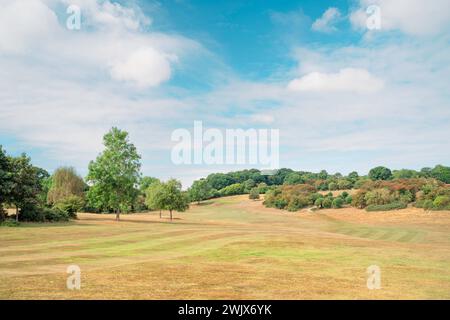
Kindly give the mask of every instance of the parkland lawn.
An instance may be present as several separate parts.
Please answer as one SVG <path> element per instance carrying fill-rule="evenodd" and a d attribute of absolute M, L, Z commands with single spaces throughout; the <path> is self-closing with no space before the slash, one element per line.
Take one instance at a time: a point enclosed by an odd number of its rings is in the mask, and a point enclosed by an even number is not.
<path fill-rule="evenodd" d="M 305 210 L 296 213 L 264 208 L 261 201 L 248 200 L 246 195 L 223 198 L 192 206 L 186 213 L 176 213 L 172 223 L 167 219 L 160 220 L 157 212 L 121 216 L 122 221 L 116 222 L 113 215 L 80 214 L 77 221 L 61 224 L 23 224 L 18 228 L 0 227 L 0 299 L 246 299 L 450 299 L 450 212 L 428 212 L 412 208 L 391 212 L 377 213 L 349 208 L 312 213 Z M 81 290 L 70 291 L 66 287 L 66 267 L 72 263 L 81 267 Z M 381 269 L 381 290 L 368 290 L 366 283 L 367 279 L 366 270 L 369 265 L 378 265 Z"/>

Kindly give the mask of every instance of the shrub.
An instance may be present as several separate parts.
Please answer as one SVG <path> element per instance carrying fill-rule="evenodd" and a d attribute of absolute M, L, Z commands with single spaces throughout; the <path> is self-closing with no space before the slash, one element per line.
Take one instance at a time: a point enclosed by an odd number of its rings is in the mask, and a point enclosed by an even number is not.
<path fill-rule="evenodd" d="M 287 200 L 283 199 L 276 199 L 274 203 L 274 206 L 279 209 L 284 209 L 288 204 Z"/>
<path fill-rule="evenodd" d="M 287 210 L 290 211 L 296 211 L 309 205 L 310 201 L 307 197 L 301 196 L 298 196 L 291 198 L 287 207 Z"/>
<path fill-rule="evenodd" d="M 345 198 L 345 203 L 348 204 L 352 204 L 353 199 L 352 195 L 347 195 Z"/>
<path fill-rule="evenodd" d="M 322 205 L 324 198 L 317 198 L 314 203 L 315 206 L 319 208 L 322 208 Z"/>
<path fill-rule="evenodd" d="M 222 196 L 227 196 L 243 194 L 244 192 L 244 187 L 243 185 L 239 183 L 234 183 L 236 184 L 232 184 L 221 189 L 220 192 Z"/>
<path fill-rule="evenodd" d="M 384 188 L 380 188 L 382 189 L 375 189 L 367 192 L 365 196 L 365 201 L 367 205 L 382 205 L 390 203 L 394 200 L 393 199 L 389 190 Z"/>
<path fill-rule="evenodd" d="M 76 213 L 83 209 L 84 207 L 84 200 L 80 197 L 75 195 L 71 195 L 60 200 L 55 204 L 54 208 L 66 213 L 69 217 L 75 219 L 76 217 Z"/>
<path fill-rule="evenodd" d="M 366 203 L 365 198 L 366 192 L 362 191 L 358 191 L 352 198 L 352 206 L 362 209 L 362 208 L 366 207 Z"/>
<path fill-rule="evenodd" d="M 396 201 L 398 202 L 387 203 L 389 204 L 375 205 L 371 205 L 367 206 L 366 211 L 385 211 L 403 209 L 407 207 L 408 206 L 404 203 L 400 202 Z"/>
<path fill-rule="evenodd" d="M 22 221 L 33 222 L 51 222 L 68 221 L 70 217 L 67 213 L 55 208 L 45 208 L 29 206 L 22 209 L 19 216 Z"/>
<path fill-rule="evenodd" d="M 450 207 L 450 197 L 448 196 L 437 196 L 433 202 L 433 208 L 438 209 L 444 209 Z"/>
<path fill-rule="evenodd" d="M 423 203 L 423 207 L 425 210 L 429 210 L 433 208 L 433 201 L 431 200 L 425 200 Z"/>
<path fill-rule="evenodd" d="M 336 198 L 332 201 L 332 207 L 335 208 L 342 208 L 343 204 L 344 204 L 344 200 L 342 198 L 338 197 Z"/>
<path fill-rule="evenodd" d="M 1 222 L 0 221 L 0 226 L 9 227 L 16 227 L 20 226 L 20 223 L 14 220 L 8 219 L 6 220 L 5 220 Z"/>
<path fill-rule="evenodd" d="M 336 190 L 338 189 L 338 185 L 334 182 L 330 182 L 328 185 L 328 190 Z"/>
<path fill-rule="evenodd" d="M 259 189 L 256 187 L 251 189 L 249 195 L 249 199 L 251 199 L 256 200 L 260 198 Z"/>
<path fill-rule="evenodd" d="M 261 194 L 265 194 L 267 192 L 268 188 L 267 184 L 263 182 L 262 182 L 258 184 L 257 189 L 258 187 L 258 192 Z"/>
<path fill-rule="evenodd" d="M 350 189 L 352 186 L 352 182 L 348 180 L 344 179 L 342 179 L 338 181 L 337 185 L 339 190 Z"/>
<path fill-rule="evenodd" d="M 322 202 L 322 207 L 325 208 L 331 208 L 332 206 L 332 201 L 331 199 L 327 197 L 328 198 L 324 198 Z"/>

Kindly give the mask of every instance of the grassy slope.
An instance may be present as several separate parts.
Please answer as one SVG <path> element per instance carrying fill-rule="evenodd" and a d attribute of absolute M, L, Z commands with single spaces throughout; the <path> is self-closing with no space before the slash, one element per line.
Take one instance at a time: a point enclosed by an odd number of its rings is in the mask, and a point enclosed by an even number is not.
<path fill-rule="evenodd" d="M 25 225 L 19 228 L 0 228 L 0 298 L 51 298 L 66 299 L 75 298 L 164 299 L 187 298 L 312 299 L 346 298 L 353 299 L 450 298 L 450 212 L 426 213 L 422 210 L 410 209 L 386 213 L 368 213 L 356 209 L 324 210 L 319 213 L 288 213 L 273 209 L 263 208 L 261 202 L 248 200 L 245 196 L 218 199 L 198 206 L 194 205 L 188 212 L 176 215 L 177 219 L 172 223 L 159 219 L 158 213 L 123 216 L 123 221 L 116 223 L 110 215 L 80 214 L 80 219 L 73 223 L 46 225 Z M 77 291 L 66 290 L 66 267 L 70 264 L 80 265 L 82 272 L 82 289 Z M 382 273 L 382 290 L 368 290 L 366 286 L 366 268 L 373 264 L 380 266 Z"/>

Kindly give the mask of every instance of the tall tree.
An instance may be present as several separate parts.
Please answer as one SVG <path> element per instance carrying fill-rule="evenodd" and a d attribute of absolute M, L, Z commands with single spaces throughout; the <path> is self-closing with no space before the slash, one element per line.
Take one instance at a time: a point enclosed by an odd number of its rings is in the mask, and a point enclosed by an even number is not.
<path fill-rule="evenodd" d="M 83 198 L 86 185 L 81 177 L 78 175 L 73 167 L 61 167 L 56 169 L 51 178 L 51 184 L 50 189 L 47 196 L 47 202 L 50 204 L 55 204 L 67 198 L 72 196 L 76 196 L 80 198 Z"/>
<path fill-rule="evenodd" d="M 120 220 L 120 213 L 129 210 L 135 201 L 138 194 L 136 187 L 138 184 L 140 176 L 140 158 L 134 145 L 128 141 L 128 133 L 117 128 L 113 127 L 103 138 L 103 142 L 105 149 L 95 160 L 89 163 L 89 171 L 87 176 L 87 180 L 92 186 L 88 192 L 88 199 L 95 208 L 111 210 L 116 213 L 116 221 Z"/>
<path fill-rule="evenodd" d="M 24 154 L 20 155 L 22 156 L 10 158 L 12 173 L 12 182 L 10 194 L 10 202 L 14 204 L 16 208 L 16 221 L 19 221 L 19 208 L 24 210 L 24 207 L 34 206 L 37 205 L 37 197 L 41 190 L 39 170 L 31 164 L 31 159 Z"/>
<path fill-rule="evenodd" d="M 6 217 L 6 213 L 3 209 L 3 203 L 7 201 L 9 197 L 12 185 L 12 174 L 11 169 L 10 162 L 5 152 L 3 150 L 1 145 L 0 148 L 0 222 Z"/>
<path fill-rule="evenodd" d="M 198 204 L 202 201 L 207 199 L 211 197 L 212 189 L 212 188 L 206 179 L 202 179 L 194 181 L 188 192 L 189 196 L 192 201 L 197 201 Z"/>
<path fill-rule="evenodd" d="M 153 184 L 156 183 L 160 183 L 160 181 L 158 178 L 147 176 L 145 176 L 141 178 L 139 184 L 139 189 L 141 192 L 145 194 L 147 189 Z"/>

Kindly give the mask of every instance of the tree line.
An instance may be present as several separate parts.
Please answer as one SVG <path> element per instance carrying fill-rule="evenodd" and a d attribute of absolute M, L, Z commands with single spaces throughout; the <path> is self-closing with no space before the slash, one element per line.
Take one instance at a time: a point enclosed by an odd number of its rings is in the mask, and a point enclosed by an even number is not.
<path fill-rule="evenodd" d="M 163 210 L 168 210 L 172 221 L 174 211 L 182 212 L 188 209 L 190 202 L 198 202 L 217 197 L 244 194 L 249 194 L 250 199 L 259 199 L 259 194 L 266 194 L 265 205 L 288 209 L 294 211 L 308 205 L 313 205 L 318 208 L 337 207 L 353 203 L 357 206 L 388 205 L 395 203 L 409 203 L 414 200 L 418 206 L 429 207 L 446 207 L 447 194 L 443 191 L 450 182 L 450 168 L 439 164 L 433 168 L 423 168 L 419 171 L 407 169 L 395 170 L 380 166 L 371 169 L 367 175 L 360 176 L 355 170 L 346 175 L 338 173 L 331 174 L 324 170 L 317 173 L 283 168 L 270 175 L 264 174 L 256 169 L 243 170 L 226 173 L 213 173 L 202 179 L 196 180 L 187 191 L 183 191 L 181 183 L 174 178 L 165 182 L 153 177 L 141 175 L 141 158 L 126 132 L 114 127 L 103 136 L 104 150 L 88 166 L 88 173 L 84 180 L 72 167 L 58 167 L 51 176 L 47 171 L 32 164 L 30 158 L 25 154 L 15 157 L 9 156 L 0 145 L 0 223 L 8 217 L 3 207 L 14 207 L 16 212 L 13 216 L 16 221 L 63 221 L 76 217 L 76 213 L 82 211 L 115 213 L 116 220 L 120 220 L 120 214 L 149 210 L 158 210 L 161 214 Z M 426 191 L 413 189 L 415 195 L 399 199 L 398 190 L 383 191 L 402 181 L 413 181 Z M 355 200 L 349 194 L 334 198 L 331 193 L 324 197 L 319 191 L 349 190 L 347 189 L 361 189 Z M 385 181 L 385 185 L 373 187 L 373 182 Z M 424 199 L 416 198 L 417 191 L 422 191 Z"/>

